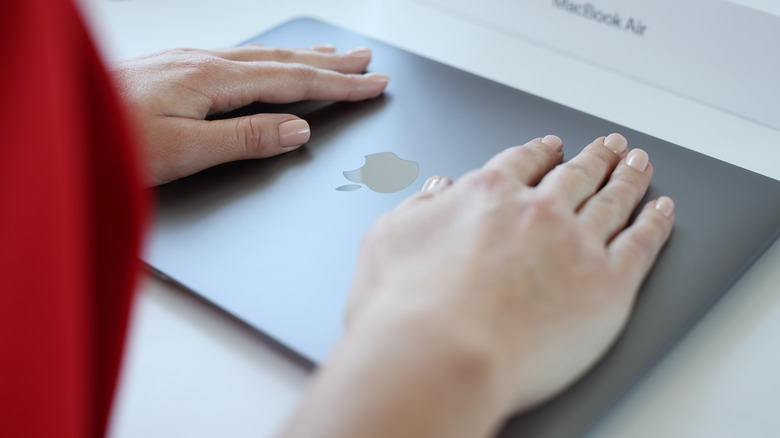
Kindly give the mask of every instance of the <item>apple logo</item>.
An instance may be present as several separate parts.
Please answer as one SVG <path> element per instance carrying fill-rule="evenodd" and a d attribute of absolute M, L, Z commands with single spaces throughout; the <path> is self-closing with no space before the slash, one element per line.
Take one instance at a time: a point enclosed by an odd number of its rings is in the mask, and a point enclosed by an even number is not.
<path fill-rule="evenodd" d="M 365 162 L 363 166 L 357 169 L 343 172 L 344 177 L 357 184 L 350 184 L 337 187 L 336 190 L 343 191 L 352 191 L 361 188 L 363 183 L 370 189 L 379 193 L 392 193 L 400 191 L 412 184 L 419 174 L 419 163 L 402 159 L 392 152 L 382 152 L 365 156 Z"/>

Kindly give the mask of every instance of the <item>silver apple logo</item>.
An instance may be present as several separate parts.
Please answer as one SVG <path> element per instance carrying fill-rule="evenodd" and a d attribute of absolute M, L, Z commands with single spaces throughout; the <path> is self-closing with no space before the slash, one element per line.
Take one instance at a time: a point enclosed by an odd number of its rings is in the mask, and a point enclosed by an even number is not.
<path fill-rule="evenodd" d="M 358 184 L 364 184 L 370 189 L 379 193 L 392 193 L 400 191 L 412 184 L 419 174 L 419 165 L 415 162 L 402 159 L 392 152 L 382 152 L 365 156 L 365 164 L 357 169 L 343 172 L 344 177 L 357 184 L 348 184 L 335 188 L 340 191 L 350 191 L 363 187 Z"/>

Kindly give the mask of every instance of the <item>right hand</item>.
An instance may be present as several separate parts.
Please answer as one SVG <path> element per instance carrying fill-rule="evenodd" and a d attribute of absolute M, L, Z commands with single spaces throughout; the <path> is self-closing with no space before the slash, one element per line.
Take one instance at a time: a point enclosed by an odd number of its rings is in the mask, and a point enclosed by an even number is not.
<path fill-rule="evenodd" d="M 348 317 L 348 332 L 368 331 L 382 335 L 358 347 L 363 355 L 387 353 L 376 350 L 392 344 L 391 338 L 405 336 L 405 353 L 452 359 L 452 352 L 436 352 L 449 347 L 486 358 L 504 412 L 527 409 L 559 393 L 592 366 L 616 338 L 628 318 L 638 288 L 669 235 L 674 221 L 672 200 L 665 198 L 648 203 L 630 227 L 624 227 L 644 194 L 654 171 L 646 153 L 639 149 L 628 152 L 626 140 L 618 134 L 596 139 L 568 163 L 562 164 L 561 140 L 552 135 L 500 153 L 484 166 L 452 184 L 447 180 L 413 197 L 380 220 L 365 237 L 359 256 Z"/>
<path fill-rule="evenodd" d="M 628 152 L 625 138 L 616 134 L 596 139 L 576 157 L 562 165 L 562 142 L 555 135 L 536 139 L 523 146 L 508 149 L 454 183 L 445 178 L 430 179 L 423 190 L 380 219 L 363 239 L 349 302 L 345 335 L 329 360 L 321 368 L 301 406 L 283 433 L 286 438 L 303 437 L 485 437 L 496 432 L 507 415 L 533 407 L 560 392 L 592 366 L 619 334 L 629 315 L 637 290 L 670 233 L 674 219 L 672 201 L 664 197 L 647 204 L 630 227 L 626 223 L 646 190 L 654 170 L 642 150 Z"/>

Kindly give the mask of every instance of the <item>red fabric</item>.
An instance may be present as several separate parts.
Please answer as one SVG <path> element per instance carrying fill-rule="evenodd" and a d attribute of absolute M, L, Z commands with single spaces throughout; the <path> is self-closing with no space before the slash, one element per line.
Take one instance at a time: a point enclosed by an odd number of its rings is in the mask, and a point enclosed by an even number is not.
<path fill-rule="evenodd" d="M 100 437 L 104 434 L 118 368 L 130 300 L 138 268 L 137 255 L 145 206 L 129 131 L 112 88 L 72 4 L 65 0 L 0 1 L 2 62 L 0 72 L 0 310 L 0 435 L 8 437 Z"/>

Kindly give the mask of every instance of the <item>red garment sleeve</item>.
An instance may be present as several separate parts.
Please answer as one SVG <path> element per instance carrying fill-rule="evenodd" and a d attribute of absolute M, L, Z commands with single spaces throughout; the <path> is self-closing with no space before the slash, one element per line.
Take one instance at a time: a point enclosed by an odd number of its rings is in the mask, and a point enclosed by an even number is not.
<path fill-rule="evenodd" d="M 0 421 L 3 437 L 103 437 L 117 374 L 130 301 L 139 268 L 137 258 L 145 206 L 134 149 L 114 91 L 71 2 L 64 0 L 0 1 L 2 64 L 0 68 L 0 143 L 0 348 Z"/>

